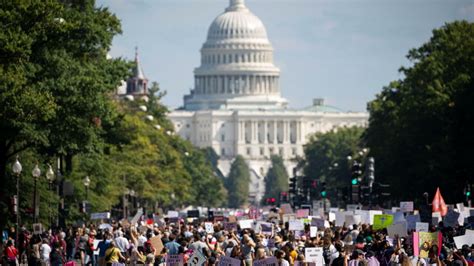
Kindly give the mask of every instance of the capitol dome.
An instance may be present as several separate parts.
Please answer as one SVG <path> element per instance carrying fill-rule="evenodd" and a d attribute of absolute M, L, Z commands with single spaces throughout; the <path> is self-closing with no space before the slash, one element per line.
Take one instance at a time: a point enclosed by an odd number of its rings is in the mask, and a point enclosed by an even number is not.
<path fill-rule="evenodd" d="M 280 97 L 279 81 L 280 71 L 273 63 L 273 48 L 268 38 L 265 27 L 260 19 L 245 6 L 244 0 L 231 0 L 225 11 L 214 19 L 209 28 L 206 40 L 201 49 L 201 65 L 194 70 L 195 85 L 190 94 L 185 96 L 185 109 L 191 110 L 214 109 L 228 109 L 283 108 L 287 106 L 287 101 Z"/>

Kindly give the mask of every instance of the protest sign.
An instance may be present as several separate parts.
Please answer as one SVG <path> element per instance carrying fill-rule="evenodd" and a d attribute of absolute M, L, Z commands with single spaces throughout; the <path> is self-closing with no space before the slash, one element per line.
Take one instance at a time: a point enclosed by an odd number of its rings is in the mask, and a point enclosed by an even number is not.
<path fill-rule="evenodd" d="M 167 213 L 167 217 L 170 218 L 179 217 L 179 212 L 177 211 L 169 210 Z"/>
<path fill-rule="evenodd" d="M 205 222 L 205 227 L 206 233 L 210 234 L 214 233 L 214 229 L 213 224 L 212 222 Z"/>
<path fill-rule="evenodd" d="M 132 225 L 138 224 L 137 223 L 143 214 L 143 210 L 142 208 L 138 208 L 136 213 L 135 215 L 130 222 L 131 226 Z"/>
<path fill-rule="evenodd" d="M 334 212 L 330 212 L 328 215 L 328 218 L 330 222 L 331 222 L 335 221 L 336 217 L 335 213 Z"/>
<path fill-rule="evenodd" d="M 389 226 L 393 224 L 393 215 L 385 214 L 376 214 L 378 215 L 374 215 L 374 219 L 373 228 L 374 230 L 378 230 L 389 227 Z"/>
<path fill-rule="evenodd" d="M 296 218 L 305 218 L 309 216 L 309 209 L 300 209 L 298 210 L 297 210 L 296 214 Z"/>
<path fill-rule="evenodd" d="M 188 210 L 187 213 L 187 217 L 190 218 L 199 218 L 200 214 L 199 210 Z"/>
<path fill-rule="evenodd" d="M 278 262 L 278 260 L 274 257 L 270 257 L 268 258 L 259 260 L 255 260 L 253 263 L 253 266 L 275 266 L 279 265 Z"/>
<path fill-rule="evenodd" d="M 405 222 L 398 222 L 400 223 L 393 224 L 388 227 L 387 230 L 389 236 L 394 238 L 396 236 L 394 235 L 398 235 L 400 237 L 405 237 L 408 235 L 407 232 L 407 223 Z"/>
<path fill-rule="evenodd" d="M 323 248 L 321 247 L 315 247 L 311 248 L 307 247 L 305 249 L 305 260 L 308 262 L 313 262 L 317 264 L 315 265 L 324 265 L 323 250 Z"/>
<path fill-rule="evenodd" d="M 420 219 L 420 215 L 418 214 L 414 215 L 407 215 L 405 218 L 407 222 L 407 229 L 411 231 L 416 229 L 416 223 L 421 221 Z"/>
<path fill-rule="evenodd" d="M 93 254 L 95 255 L 99 255 L 99 253 L 98 244 L 103 240 L 98 239 L 94 239 L 93 242 L 93 247 L 94 249 Z"/>
<path fill-rule="evenodd" d="M 350 214 L 346 214 L 345 217 L 345 224 L 348 225 L 360 224 L 361 222 L 361 215 Z"/>
<path fill-rule="evenodd" d="M 335 225 L 338 226 L 343 226 L 345 222 L 345 220 L 346 214 L 351 215 L 352 213 L 353 212 L 349 212 L 343 211 L 345 212 L 336 212 L 335 215 Z"/>
<path fill-rule="evenodd" d="M 325 221 L 324 219 L 316 218 L 312 218 L 311 222 L 311 226 L 314 226 L 320 228 L 325 228 Z"/>
<path fill-rule="evenodd" d="M 150 237 L 150 242 L 153 247 L 155 250 L 155 255 L 159 255 L 164 247 L 160 237 L 156 236 L 151 238 Z"/>
<path fill-rule="evenodd" d="M 230 257 L 225 256 L 221 256 L 219 260 L 218 266 L 239 266 L 241 265 L 241 261 L 237 259 Z"/>
<path fill-rule="evenodd" d="M 346 210 L 349 211 L 354 211 L 361 208 L 360 207 L 358 204 L 357 204 L 347 204 L 346 206 Z"/>
<path fill-rule="evenodd" d="M 460 213 L 453 211 L 455 210 L 450 209 L 447 213 L 443 220 L 444 225 L 447 227 L 453 227 L 457 225 L 458 223 L 458 218 L 460 217 Z"/>
<path fill-rule="evenodd" d="M 292 220 L 296 219 L 296 215 L 292 214 L 284 214 L 282 218 L 283 218 L 283 223 L 290 222 L 288 221 Z"/>
<path fill-rule="evenodd" d="M 289 223 L 289 230 L 292 231 L 303 231 L 304 229 L 304 225 L 302 221 L 300 220 L 290 220 Z"/>
<path fill-rule="evenodd" d="M 463 245 L 467 245 L 470 246 L 474 244 L 474 235 L 464 234 L 466 235 L 464 235 L 453 237 L 455 243 L 457 248 L 460 249 L 461 249 Z"/>
<path fill-rule="evenodd" d="M 36 223 L 34 224 L 33 225 L 33 234 L 38 235 L 43 233 L 43 227 L 41 223 Z"/>
<path fill-rule="evenodd" d="M 264 222 L 260 223 L 261 233 L 265 235 L 272 235 L 273 233 L 273 224 L 271 223 L 262 223 Z"/>
<path fill-rule="evenodd" d="M 429 230 L 429 224 L 427 223 L 417 222 L 416 225 L 416 232 L 428 232 Z"/>
<path fill-rule="evenodd" d="M 206 258 L 201 252 L 196 250 L 197 251 L 194 251 L 192 255 L 188 260 L 188 266 L 199 266 L 204 265 L 205 261 L 206 263 Z"/>
<path fill-rule="evenodd" d="M 239 223 L 241 229 L 252 229 L 254 220 L 250 219 L 246 219 L 248 220 L 240 220 Z"/>
<path fill-rule="evenodd" d="M 393 213 L 394 218 L 393 223 L 406 222 L 404 215 L 404 213 L 400 211 L 396 211 L 398 212 Z"/>
<path fill-rule="evenodd" d="M 310 229 L 310 237 L 316 237 L 317 235 L 317 230 L 318 230 L 316 226 L 311 226 Z"/>
<path fill-rule="evenodd" d="M 182 266 L 184 265 L 184 261 L 183 254 L 178 254 L 180 255 L 167 255 L 166 258 L 166 265 L 169 266 Z"/>
<path fill-rule="evenodd" d="M 91 213 L 90 218 L 92 220 L 109 219 L 110 217 L 110 212 L 102 212 L 100 213 Z"/>
<path fill-rule="evenodd" d="M 417 256 L 421 258 L 427 258 L 430 249 L 433 245 L 437 245 L 439 247 L 443 246 L 442 245 L 442 236 L 441 232 L 435 232 L 431 233 L 425 232 L 414 232 L 413 235 L 413 243 L 414 255 Z M 441 249 L 442 248 L 438 248 L 438 256 L 439 256 Z"/>
<path fill-rule="evenodd" d="M 414 206 L 413 201 L 407 201 L 403 202 L 400 202 L 400 211 L 403 212 L 413 212 L 414 208 Z"/>
<path fill-rule="evenodd" d="M 315 209 L 324 209 L 324 201 L 320 200 L 313 200 L 312 205 L 314 210 Z"/>
<path fill-rule="evenodd" d="M 275 246 L 275 240 L 272 238 L 268 239 L 267 238 L 266 246 L 269 248 L 274 248 Z"/>
<path fill-rule="evenodd" d="M 224 229 L 229 232 L 236 231 L 237 229 L 237 224 L 234 222 L 229 222 L 227 223 L 228 222 L 224 223 Z"/>

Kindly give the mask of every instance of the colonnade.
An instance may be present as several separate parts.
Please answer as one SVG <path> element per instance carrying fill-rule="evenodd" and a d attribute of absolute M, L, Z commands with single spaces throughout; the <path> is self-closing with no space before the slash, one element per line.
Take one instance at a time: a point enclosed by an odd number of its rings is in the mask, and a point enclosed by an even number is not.
<path fill-rule="evenodd" d="M 279 92 L 279 76 L 257 75 L 214 75 L 210 76 L 195 76 L 195 94 L 249 94 L 253 95 L 258 94 L 275 94 Z"/>
<path fill-rule="evenodd" d="M 242 120 L 237 122 L 238 123 L 237 130 L 237 138 L 239 143 L 256 144 L 258 143 L 263 144 L 271 144 L 302 143 L 302 121 L 280 120 Z"/>

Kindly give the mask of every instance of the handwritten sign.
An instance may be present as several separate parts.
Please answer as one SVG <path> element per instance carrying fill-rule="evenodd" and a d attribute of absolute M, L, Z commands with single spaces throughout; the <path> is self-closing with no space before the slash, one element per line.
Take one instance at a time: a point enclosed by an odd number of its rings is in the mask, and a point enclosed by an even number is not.
<path fill-rule="evenodd" d="M 257 260 L 253 262 L 253 266 L 274 266 L 279 265 L 278 262 L 278 260 L 274 257 L 269 257 L 269 258 L 258 260 Z"/>
<path fill-rule="evenodd" d="M 292 231 L 303 231 L 304 229 L 304 225 L 302 221 L 300 220 L 290 220 L 289 223 L 289 230 Z"/>
<path fill-rule="evenodd" d="M 183 254 L 178 254 L 180 255 L 167 255 L 166 258 L 166 265 L 169 266 L 182 266 L 184 265 L 184 261 Z"/>
<path fill-rule="evenodd" d="M 403 212 L 413 212 L 414 208 L 414 206 L 413 201 L 403 201 L 405 202 L 400 202 L 400 211 Z"/>
<path fill-rule="evenodd" d="M 218 266 L 239 266 L 241 265 L 241 261 L 237 259 L 230 257 L 225 256 L 221 256 L 219 261 Z"/>
<path fill-rule="evenodd" d="M 316 247 L 310 248 L 306 247 L 305 250 L 305 258 L 307 262 L 312 262 L 317 264 L 315 265 L 324 265 L 323 254 L 323 248 L 321 247 Z"/>

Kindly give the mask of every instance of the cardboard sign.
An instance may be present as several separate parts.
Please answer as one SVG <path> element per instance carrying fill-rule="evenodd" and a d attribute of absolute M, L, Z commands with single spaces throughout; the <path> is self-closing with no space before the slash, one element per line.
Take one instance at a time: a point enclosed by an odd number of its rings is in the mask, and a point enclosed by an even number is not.
<path fill-rule="evenodd" d="M 407 232 L 407 223 L 405 222 L 401 222 L 394 224 L 390 225 L 387 229 L 388 235 L 393 238 L 397 235 L 400 237 L 405 237 L 408 235 Z"/>
<path fill-rule="evenodd" d="M 151 244 L 155 250 L 155 254 L 156 256 L 160 255 L 161 252 L 164 247 L 160 237 L 156 236 L 155 236 L 151 238 L 150 239 Z"/>
<path fill-rule="evenodd" d="M 433 245 L 437 245 L 439 247 L 443 246 L 442 245 L 442 236 L 441 232 L 435 232 L 431 233 L 425 232 L 414 232 L 413 235 L 413 243 L 414 255 L 417 256 L 421 258 L 427 258 L 430 249 Z M 439 256 L 441 249 L 442 248 L 438 248 L 438 256 Z"/>
<path fill-rule="evenodd" d="M 225 256 L 221 256 L 218 263 L 218 266 L 239 266 L 241 265 L 241 261 L 237 259 L 230 257 Z"/>
<path fill-rule="evenodd" d="M 321 247 L 316 247 L 310 248 L 306 247 L 305 250 L 305 258 L 307 262 L 312 262 L 317 264 L 315 265 L 324 265 L 323 250 L 323 248 Z"/>
<path fill-rule="evenodd" d="M 110 212 L 102 212 L 100 213 L 91 213 L 90 218 L 92 220 L 109 219 L 110 217 Z"/>
<path fill-rule="evenodd" d="M 183 254 L 178 254 L 180 255 L 167 255 L 166 258 L 166 265 L 169 266 L 182 266 L 184 265 L 184 261 Z"/>
<path fill-rule="evenodd" d="M 314 226 L 318 228 L 325 228 L 325 221 L 324 219 L 316 218 L 312 218 L 311 222 L 311 226 Z"/>
<path fill-rule="evenodd" d="M 393 215 L 385 214 L 376 214 L 378 215 L 374 215 L 374 219 L 373 228 L 374 230 L 378 230 L 386 228 L 393 224 Z"/>
<path fill-rule="evenodd" d="M 296 218 L 305 218 L 309 216 L 309 209 L 300 209 L 298 210 L 297 210 L 296 214 Z"/>
<path fill-rule="evenodd" d="M 429 230 L 429 225 L 428 223 L 416 222 L 416 232 L 428 232 Z"/>
<path fill-rule="evenodd" d="M 253 266 L 274 266 L 279 265 L 278 262 L 278 260 L 274 257 L 270 257 L 265 259 L 260 260 L 256 260 L 253 262 Z"/>
<path fill-rule="evenodd" d="M 413 201 L 407 201 L 403 202 L 400 202 L 400 211 L 403 212 L 413 212 L 414 208 L 414 206 Z"/>
<path fill-rule="evenodd" d="M 248 220 L 240 220 L 239 223 L 241 229 L 250 229 L 254 226 L 253 225 L 254 220 L 250 219 L 246 219 Z"/>
<path fill-rule="evenodd" d="M 206 261 L 206 257 L 199 251 L 194 251 L 192 255 L 188 260 L 188 266 L 199 266 L 204 265 L 204 264 Z"/>
<path fill-rule="evenodd" d="M 420 215 L 418 214 L 414 215 L 407 215 L 405 218 L 407 222 L 407 228 L 409 231 L 417 229 L 416 228 L 416 224 L 417 222 L 421 222 Z"/>
<path fill-rule="evenodd" d="M 300 220 L 290 220 L 289 223 L 289 230 L 292 231 L 303 231 L 304 229 L 304 225 L 302 221 Z"/>
<path fill-rule="evenodd" d="M 315 226 L 311 226 L 310 229 L 310 237 L 316 237 L 317 235 L 318 228 Z"/>

